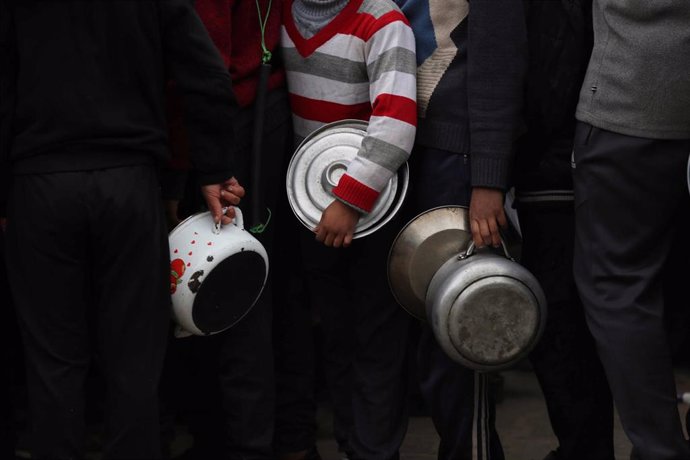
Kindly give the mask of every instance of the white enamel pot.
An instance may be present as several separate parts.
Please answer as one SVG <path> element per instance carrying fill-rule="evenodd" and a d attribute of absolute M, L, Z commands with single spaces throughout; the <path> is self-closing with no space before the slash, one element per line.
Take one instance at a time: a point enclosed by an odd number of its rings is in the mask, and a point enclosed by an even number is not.
<path fill-rule="evenodd" d="M 226 225 L 215 224 L 210 212 L 199 213 L 188 218 L 175 227 L 169 235 L 170 257 L 171 262 L 170 283 L 173 317 L 182 330 L 178 332 L 178 336 L 193 334 L 203 336 L 219 333 L 235 325 L 249 312 L 263 291 L 268 274 L 269 263 L 266 250 L 260 242 L 245 229 L 241 211 L 236 207 L 234 223 Z"/>

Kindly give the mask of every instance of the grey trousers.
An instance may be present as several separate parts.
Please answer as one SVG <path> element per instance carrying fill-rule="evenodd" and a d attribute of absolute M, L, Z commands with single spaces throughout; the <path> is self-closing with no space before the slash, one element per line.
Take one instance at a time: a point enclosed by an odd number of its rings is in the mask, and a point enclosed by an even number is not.
<path fill-rule="evenodd" d="M 597 344 L 598 351 L 605 369 L 624 429 L 641 460 L 690 460 L 690 450 L 684 438 L 678 412 L 671 356 L 664 324 L 664 301 L 662 291 L 662 269 L 670 251 L 674 228 L 672 217 L 688 194 L 685 172 L 690 150 L 690 140 L 657 140 L 631 137 L 610 132 L 584 124 L 578 124 L 573 157 L 576 216 L 576 237 L 574 259 L 574 275 L 586 312 L 588 324 Z"/>

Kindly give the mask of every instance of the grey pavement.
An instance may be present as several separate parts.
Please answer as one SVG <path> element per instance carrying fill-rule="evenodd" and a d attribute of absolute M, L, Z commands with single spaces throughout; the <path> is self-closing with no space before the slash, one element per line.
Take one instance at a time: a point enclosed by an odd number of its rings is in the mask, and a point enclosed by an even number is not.
<path fill-rule="evenodd" d="M 535 376 L 530 370 L 510 370 L 502 373 L 504 380 L 504 398 L 497 406 L 497 426 L 507 460 L 541 460 L 558 445 L 549 423 L 545 404 Z M 411 417 L 408 432 L 401 450 L 401 460 L 431 460 L 436 458 L 438 438 L 431 421 L 428 417 Z M 336 444 L 331 435 L 331 415 L 326 406 L 319 410 L 319 435 L 318 448 L 324 460 L 340 460 Z M 629 460 L 631 447 L 616 416 L 615 437 L 616 460 Z M 680 370 L 677 374 L 678 389 L 682 392 L 690 392 L 690 372 Z M 685 413 L 687 406 L 679 405 L 679 412 Z"/>

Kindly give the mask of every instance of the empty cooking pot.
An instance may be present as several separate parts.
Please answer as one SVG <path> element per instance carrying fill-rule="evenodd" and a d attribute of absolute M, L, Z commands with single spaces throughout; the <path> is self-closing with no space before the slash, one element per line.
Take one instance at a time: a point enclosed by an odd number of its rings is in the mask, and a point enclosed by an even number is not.
<path fill-rule="evenodd" d="M 175 227 L 169 235 L 170 256 L 171 262 L 170 285 L 174 318 L 182 330 L 177 335 L 210 335 L 224 331 L 238 322 L 249 312 L 262 292 L 267 278 L 269 265 L 266 251 L 262 244 L 244 228 L 242 212 L 236 207 L 233 223 L 226 225 L 215 224 L 210 212 L 199 213 L 188 218 Z"/>
<path fill-rule="evenodd" d="M 508 245 L 503 240 L 501 254 L 492 248 L 475 249 L 472 242 L 467 209 L 459 206 L 447 206 L 429 210 L 412 219 L 398 235 L 391 249 L 388 266 L 391 289 L 398 302 L 408 311 L 418 318 L 428 320 L 437 341 L 446 354 L 453 360 L 470 368 L 481 371 L 499 370 L 512 366 L 527 355 L 537 342 L 544 328 L 546 313 L 546 302 L 542 289 L 534 276 L 510 256 Z"/>

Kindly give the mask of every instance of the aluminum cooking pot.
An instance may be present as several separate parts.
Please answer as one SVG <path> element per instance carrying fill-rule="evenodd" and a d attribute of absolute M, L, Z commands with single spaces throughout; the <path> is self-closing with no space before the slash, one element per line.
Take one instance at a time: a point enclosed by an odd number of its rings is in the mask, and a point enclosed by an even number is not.
<path fill-rule="evenodd" d="M 397 236 L 390 251 L 388 265 L 389 284 L 394 295 L 403 308 L 421 320 L 428 320 L 437 341 L 447 355 L 456 362 L 478 371 L 492 371 L 510 367 L 526 356 L 539 339 L 545 324 L 546 304 L 543 292 L 535 277 L 510 256 L 509 249 L 518 246 L 513 242 L 507 245 L 504 240 L 502 253 L 498 253 L 492 248 L 475 249 L 472 241 L 467 208 L 458 206 L 444 206 L 427 211 L 412 219 Z"/>
<path fill-rule="evenodd" d="M 503 243 L 504 254 L 497 254 L 490 249 L 475 250 L 473 241 L 465 252 L 447 261 L 434 275 L 428 289 L 426 299 L 428 321 L 440 346 L 451 359 L 473 369 L 487 371 L 509 367 L 527 356 L 540 337 L 545 323 L 546 301 L 540 285 L 530 272 L 513 260 Z"/>
<path fill-rule="evenodd" d="M 332 191 L 345 173 L 350 162 L 355 158 L 367 131 L 368 123 L 364 121 L 347 119 L 327 124 L 314 131 L 301 142 L 292 157 L 288 167 L 286 182 L 288 200 L 295 215 L 304 226 L 311 230 L 319 223 L 322 213 L 335 199 Z M 409 168 L 406 162 L 391 179 L 381 192 L 372 210 L 360 218 L 354 232 L 353 238 L 359 238 L 370 234 L 381 228 L 392 219 L 402 206 L 409 185 Z"/>
<path fill-rule="evenodd" d="M 262 244 L 245 229 L 240 209 L 235 207 L 235 218 L 232 224 L 225 225 L 215 224 L 210 212 L 199 213 L 188 218 L 175 227 L 169 235 L 170 257 L 171 261 L 170 286 L 174 319 L 180 327 L 176 336 L 195 335 L 210 335 L 224 331 L 240 321 L 251 309 L 263 290 L 267 278 L 269 265 L 266 251 Z"/>

